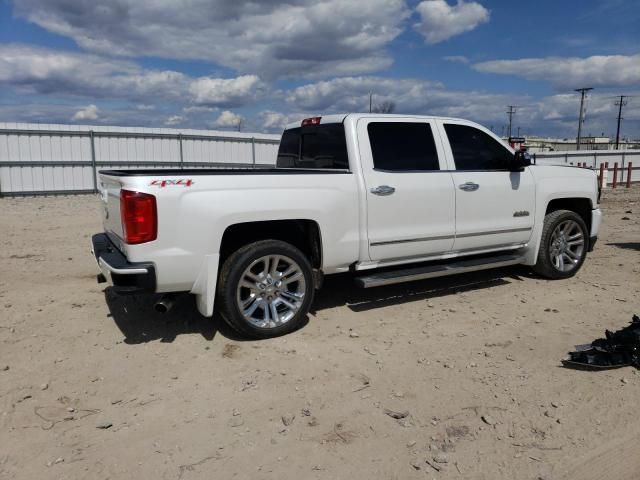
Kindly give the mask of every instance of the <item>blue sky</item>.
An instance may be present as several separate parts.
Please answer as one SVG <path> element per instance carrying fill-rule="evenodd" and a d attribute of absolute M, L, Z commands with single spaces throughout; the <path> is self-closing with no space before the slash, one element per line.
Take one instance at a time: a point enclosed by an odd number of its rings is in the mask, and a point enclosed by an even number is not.
<path fill-rule="evenodd" d="M 132 125 L 181 128 L 242 129 L 278 132 L 286 123 L 306 115 L 368 109 L 368 92 L 374 94 L 374 103 L 393 102 L 397 113 L 450 115 L 474 119 L 500 132 L 506 121 L 506 105 L 519 105 L 515 123 L 527 134 L 575 136 L 579 99 L 573 88 L 595 86 L 587 106 L 585 132 L 612 134 L 615 127 L 614 95 L 631 95 L 625 111 L 623 135 L 640 138 L 640 2 L 633 0 L 515 2 L 511 1 L 401 0 L 263 0 L 258 2 L 189 0 L 180 3 L 169 0 L 117 0 L 106 3 L 60 0 L 0 0 L 0 121 Z"/>

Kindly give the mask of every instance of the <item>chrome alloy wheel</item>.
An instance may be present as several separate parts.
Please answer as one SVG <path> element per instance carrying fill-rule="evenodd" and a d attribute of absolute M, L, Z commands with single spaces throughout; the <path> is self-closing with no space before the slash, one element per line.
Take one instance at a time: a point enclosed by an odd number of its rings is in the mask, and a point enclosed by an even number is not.
<path fill-rule="evenodd" d="M 236 300 L 239 310 L 247 321 L 260 328 L 274 328 L 284 324 L 293 318 L 302 305 L 305 296 L 306 286 L 304 275 L 300 266 L 289 257 L 280 255 L 268 255 L 255 260 L 247 267 L 242 275 L 237 288 Z"/>
<path fill-rule="evenodd" d="M 585 245 L 585 240 L 583 232 L 579 224 L 573 220 L 566 220 L 557 225 L 552 234 L 549 246 L 549 251 L 552 262 L 556 269 L 563 272 L 569 272 L 576 268 L 582 257 Z"/>

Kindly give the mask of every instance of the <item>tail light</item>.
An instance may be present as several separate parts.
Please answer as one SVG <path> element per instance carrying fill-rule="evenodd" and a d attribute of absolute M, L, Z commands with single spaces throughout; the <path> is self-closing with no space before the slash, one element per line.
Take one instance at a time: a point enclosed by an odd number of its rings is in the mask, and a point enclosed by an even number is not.
<path fill-rule="evenodd" d="M 156 199 L 154 195 L 126 190 L 121 190 L 120 195 L 121 218 L 125 243 L 130 244 L 139 244 L 152 241 L 157 238 L 157 216 Z"/>

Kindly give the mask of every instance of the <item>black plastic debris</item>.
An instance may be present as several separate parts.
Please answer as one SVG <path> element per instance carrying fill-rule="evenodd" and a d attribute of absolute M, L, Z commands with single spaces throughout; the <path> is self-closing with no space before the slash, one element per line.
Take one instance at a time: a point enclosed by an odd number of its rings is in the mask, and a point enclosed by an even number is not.
<path fill-rule="evenodd" d="M 576 346 L 576 350 L 569 353 L 569 358 L 562 361 L 565 367 L 591 370 L 610 369 L 628 366 L 634 366 L 640 369 L 640 317 L 634 315 L 630 325 L 616 332 L 606 331 L 605 338 L 600 338 L 589 344 Z"/>

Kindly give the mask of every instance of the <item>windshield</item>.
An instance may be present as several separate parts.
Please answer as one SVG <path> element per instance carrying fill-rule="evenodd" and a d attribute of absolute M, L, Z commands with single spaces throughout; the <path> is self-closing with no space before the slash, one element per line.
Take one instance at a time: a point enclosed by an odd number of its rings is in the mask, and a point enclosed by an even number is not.
<path fill-rule="evenodd" d="M 344 126 L 340 123 L 331 123 L 323 125 L 312 125 L 285 130 L 280 143 L 276 168 L 340 169 L 345 169 L 349 168 Z"/>

